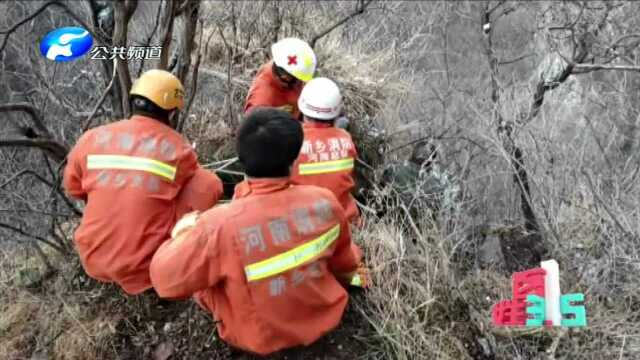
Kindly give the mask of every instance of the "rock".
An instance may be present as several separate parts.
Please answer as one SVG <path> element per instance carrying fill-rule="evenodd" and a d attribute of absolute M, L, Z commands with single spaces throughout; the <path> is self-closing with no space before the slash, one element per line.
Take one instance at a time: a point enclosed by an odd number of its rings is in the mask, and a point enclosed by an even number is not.
<path fill-rule="evenodd" d="M 153 360 L 165 360 L 169 359 L 174 352 L 174 347 L 172 343 L 170 342 L 163 342 L 156 348 L 153 354 Z"/>

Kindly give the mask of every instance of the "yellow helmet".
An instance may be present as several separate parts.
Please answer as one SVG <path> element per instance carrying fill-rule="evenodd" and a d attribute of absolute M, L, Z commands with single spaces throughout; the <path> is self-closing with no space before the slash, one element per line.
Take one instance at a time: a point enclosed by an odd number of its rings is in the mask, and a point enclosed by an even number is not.
<path fill-rule="evenodd" d="M 129 94 L 132 95 L 138 95 L 147 98 L 159 107 L 165 110 L 172 110 L 176 108 L 182 109 L 184 105 L 184 89 L 180 80 L 170 72 L 164 70 L 152 69 L 143 73 L 134 83 Z"/>

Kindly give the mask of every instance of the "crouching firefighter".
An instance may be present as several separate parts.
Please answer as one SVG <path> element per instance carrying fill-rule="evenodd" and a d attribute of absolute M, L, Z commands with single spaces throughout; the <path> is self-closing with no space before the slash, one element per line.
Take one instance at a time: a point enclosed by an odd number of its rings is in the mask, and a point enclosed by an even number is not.
<path fill-rule="evenodd" d="M 298 106 L 298 100 L 304 84 L 312 79 L 316 69 L 316 56 L 313 50 L 305 41 L 295 38 L 285 38 L 272 45 L 271 50 L 272 60 L 261 66 L 248 92 L 244 109 L 245 114 L 257 107 L 274 107 L 289 112 L 297 120 L 302 120 Z"/>
<path fill-rule="evenodd" d="M 100 281 L 117 283 L 127 294 L 138 294 L 152 287 L 149 275 L 149 265 L 153 255 L 160 245 L 169 238 L 170 232 L 177 220 L 187 213 L 212 207 L 222 195 L 222 184 L 216 175 L 200 168 L 194 150 L 184 138 L 170 126 L 172 117 L 184 104 L 183 86 L 177 77 L 166 71 L 152 70 L 146 72 L 134 83 L 130 92 L 130 102 L 133 115 L 128 119 L 95 128 L 83 134 L 68 156 L 68 163 L 64 172 L 64 187 L 69 196 L 86 201 L 82 222 L 75 233 L 74 240 L 83 266 L 88 275 Z"/>
<path fill-rule="evenodd" d="M 292 179 L 295 184 L 320 186 L 331 190 L 344 208 L 346 216 L 350 222 L 357 223 L 359 219 L 359 211 L 355 200 L 351 193 L 355 187 L 354 172 L 354 164 L 358 154 L 350 134 L 345 130 L 335 127 L 335 121 L 340 115 L 342 108 L 342 97 L 338 86 L 331 80 L 327 78 L 317 78 L 312 80 L 304 87 L 298 102 L 300 110 L 303 115 L 303 125 L 304 141 L 300 153 L 293 166 L 292 173 Z"/>
<path fill-rule="evenodd" d="M 328 190 L 313 186 L 295 186 L 289 181 L 290 169 L 302 146 L 303 134 L 300 123 L 293 120 L 288 113 L 270 107 L 253 110 L 241 124 L 237 136 L 236 150 L 248 177 L 237 186 L 233 201 L 204 212 L 191 214 L 180 221 L 172 231 L 172 239 L 161 246 L 151 263 L 151 277 L 156 291 L 163 298 L 181 299 L 193 296 L 196 302 L 218 320 L 217 327 L 220 337 L 234 347 L 264 355 L 286 348 L 310 344 L 336 327 L 342 318 L 349 297 L 345 288 L 356 272 L 358 263 L 352 251 L 349 225 L 343 209 L 333 194 Z"/>

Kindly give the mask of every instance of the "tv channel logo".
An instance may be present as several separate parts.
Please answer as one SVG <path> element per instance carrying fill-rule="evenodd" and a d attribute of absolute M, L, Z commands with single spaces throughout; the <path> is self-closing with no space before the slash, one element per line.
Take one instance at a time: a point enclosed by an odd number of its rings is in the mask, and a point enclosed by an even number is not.
<path fill-rule="evenodd" d="M 52 61 L 61 62 L 71 61 L 86 54 L 91 48 L 93 44 L 93 39 L 90 33 L 85 29 L 81 27 L 63 27 L 50 32 L 40 41 L 40 51 L 43 56 Z"/>

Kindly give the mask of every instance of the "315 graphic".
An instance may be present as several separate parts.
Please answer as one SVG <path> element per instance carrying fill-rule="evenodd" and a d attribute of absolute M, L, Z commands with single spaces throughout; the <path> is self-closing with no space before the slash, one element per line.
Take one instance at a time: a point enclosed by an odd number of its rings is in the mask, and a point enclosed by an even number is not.
<path fill-rule="evenodd" d="M 587 326 L 586 311 L 584 303 L 584 293 L 561 294 L 560 288 L 558 263 L 554 260 L 540 262 L 542 267 L 512 274 L 512 299 L 499 301 L 492 309 L 492 316 L 493 324 L 497 326 L 548 326 L 581 327 Z"/>

